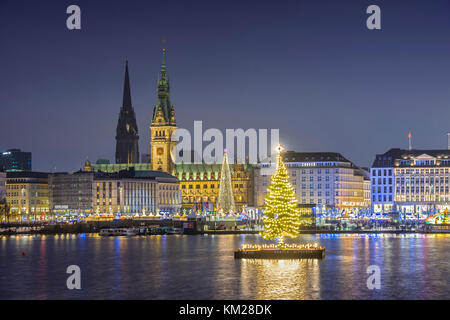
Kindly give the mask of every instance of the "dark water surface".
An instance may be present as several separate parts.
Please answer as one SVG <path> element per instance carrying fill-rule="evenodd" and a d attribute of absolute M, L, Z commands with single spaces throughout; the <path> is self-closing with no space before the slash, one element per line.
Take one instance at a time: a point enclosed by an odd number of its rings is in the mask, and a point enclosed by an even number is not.
<path fill-rule="evenodd" d="M 337 234 L 305 235 L 294 241 L 300 243 L 317 242 L 326 247 L 326 260 L 280 261 L 235 260 L 232 252 L 244 243 L 268 243 L 258 235 L 218 235 L 214 236 L 180 235 L 137 237 L 110 237 L 102 238 L 96 235 L 81 235 L 0 237 L 0 299 L 7 299 L 450 299 L 450 235 L 423 235 L 419 234 L 391 235 Z M 78 265 L 81 269 L 81 290 L 68 290 L 66 284 L 67 277 L 66 270 L 69 265 Z M 366 271 L 369 265 L 378 265 L 381 271 L 381 290 L 369 290 L 366 285 L 369 275 Z"/>

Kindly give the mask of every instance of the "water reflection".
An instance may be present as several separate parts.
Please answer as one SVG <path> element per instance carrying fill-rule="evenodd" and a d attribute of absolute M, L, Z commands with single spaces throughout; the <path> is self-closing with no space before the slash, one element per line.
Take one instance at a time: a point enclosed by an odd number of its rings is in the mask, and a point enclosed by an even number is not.
<path fill-rule="evenodd" d="M 262 244 L 267 242 L 258 235 L 189 236 L 185 235 L 137 237 L 103 237 L 86 235 L 29 236 L 0 237 L 0 298 L 16 299 L 239 299 L 415 299 L 448 298 L 450 285 L 448 275 L 450 268 L 450 235 L 424 235 L 342 234 L 303 235 L 292 242 L 301 243 L 318 242 L 326 248 L 326 258 L 322 260 L 235 260 L 233 252 L 244 243 Z M 82 291 L 68 290 L 66 286 L 66 268 L 73 263 L 79 265 L 82 272 Z M 368 276 L 366 270 L 369 265 L 378 265 L 382 273 L 382 290 L 368 290 L 366 284 Z"/>
<path fill-rule="evenodd" d="M 252 299 L 291 299 L 295 296 L 295 299 L 318 299 L 320 296 L 319 273 L 319 260 L 271 260 L 243 259 L 241 262 L 241 293 L 245 298 Z"/>

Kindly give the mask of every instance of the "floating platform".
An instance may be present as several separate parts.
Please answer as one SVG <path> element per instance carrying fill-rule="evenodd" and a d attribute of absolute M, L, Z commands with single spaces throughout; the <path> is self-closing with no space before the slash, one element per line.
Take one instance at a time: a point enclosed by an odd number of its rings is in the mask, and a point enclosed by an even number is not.
<path fill-rule="evenodd" d="M 325 259 L 325 248 L 298 249 L 284 248 L 286 249 L 238 249 L 234 254 L 235 259 Z"/>

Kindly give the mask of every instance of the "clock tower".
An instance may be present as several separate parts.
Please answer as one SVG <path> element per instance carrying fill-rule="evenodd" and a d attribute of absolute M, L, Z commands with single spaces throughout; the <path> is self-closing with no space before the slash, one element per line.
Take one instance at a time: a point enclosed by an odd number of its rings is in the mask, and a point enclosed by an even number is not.
<path fill-rule="evenodd" d="M 163 48 L 163 61 L 161 66 L 160 77 L 158 82 L 157 97 L 157 101 L 154 107 L 152 121 L 150 128 L 151 132 L 151 166 L 152 170 L 163 171 L 172 174 L 174 170 L 174 162 L 175 156 L 173 152 L 177 142 L 171 140 L 172 134 L 177 130 L 174 109 L 170 102 L 170 90 L 165 61 L 165 48 Z"/>

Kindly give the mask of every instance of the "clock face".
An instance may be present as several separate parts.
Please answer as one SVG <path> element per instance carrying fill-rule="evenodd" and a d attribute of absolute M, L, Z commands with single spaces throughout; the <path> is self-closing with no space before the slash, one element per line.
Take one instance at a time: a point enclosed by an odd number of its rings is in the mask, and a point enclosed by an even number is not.
<path fill-rule="evenodd" d="M 163 148 L 157 148 L 157 155 L 163 155 L 163 152 L 164 154 Z"/>

